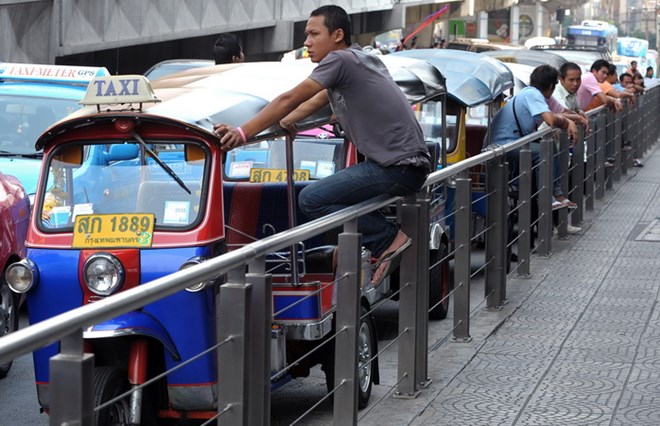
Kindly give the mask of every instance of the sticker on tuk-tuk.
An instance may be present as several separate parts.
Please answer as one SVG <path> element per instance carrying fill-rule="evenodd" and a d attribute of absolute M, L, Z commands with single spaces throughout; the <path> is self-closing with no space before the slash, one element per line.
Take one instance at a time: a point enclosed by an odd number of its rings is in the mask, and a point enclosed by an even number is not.
<path fill-rule="evenodd" d="M 152 246 L 152 242 L 155 214 L 94 214 L 92 215 L 77 215 L 74 226 L 72 248 L 145 248 Z"/>
<path fill-rule="evenodd" d="M 165 206 L 163 220 L 163 224 L 188 224 L 189 222 L 190 202 L 186 201 L 166 201 Z"/>
<path fill-rule="evenodd" d="M 287 171 L 283 169 L 252 168 L 250 171 L 249 181 L 257 183 L 278 182 L 286 182 L 287 176 Z M 310 170 L 294 170 L 293 181 L 306 181 L 310 180 Z"/>

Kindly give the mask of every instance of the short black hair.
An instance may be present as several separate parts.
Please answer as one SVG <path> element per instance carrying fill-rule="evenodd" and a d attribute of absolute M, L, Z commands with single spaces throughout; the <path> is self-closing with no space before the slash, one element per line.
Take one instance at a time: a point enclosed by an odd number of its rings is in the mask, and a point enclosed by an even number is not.
<path fill-rule="evenodd" d="M 348 13 L 341 7 L 333 5 L 325 5 L 316 9 L 311 12 L 310 17 L 320 16 L 324 16 L 324 23 L 330 34 L 331 33 L 338 29 L 342 29 L 344 34 L 344 41 L 347 46 L 351 46 L 351 22 Z"/>
<path fill-rule="evenodd" d="M 608 73 L 609 71 L 609 65 L 610 65 L 608 61 L 603 59 L 600 59 L 595 61 L 592 65 L 590 69 L 590 71 L 599 71 L 600 69 L 604 67 L 608 68 Z"/>
<path fill-rule="evenodd" d="M 624 72 L 619 76 L 619 80 L 622 84 L 625 77 L 631 77 L 629 78 L 633 79 L 633 76 L 630 74 L 626 72 Z"/>
<path fill-rule="evenodd" d="M 617 71 L 617 69 L 616 65 L 612 64 L 609 64 L 608 69 L 608 74 L 611 75 L 616 75 Z"/>
<path fill-rule="evenodd" d="M 653 67 L 652 66 L 648 66 L 646 69 L 646 71 L 653 71 Z"/>
<path fill-rule="evenodd" d="M 234 34 L 226 33 L 227 34 L 222 34 L 216 39 L 213 51 L 215 62 L 217 64 L 232 63 L 234 57 L 241 57 L 242 47 L 238 39 Z"/>
<path fill-rule="evenodd" d="M 559 76 L 557 69 L 549 65 L 545 64 L 537 67 L 533 70 L 530 76 L 530 86 L 532 86 L 543 92 L 547 90 L 552 86 L 557 84 L 558 74 Z"/>
<path fill-rule="evenodd" d="M 579 65 L 573 62 L 567 62 L 563 64 L 562 64 L 559 70 L 559 75 L 561 79 L 565 78 L 569 71 L 573 71 L 576 70 L 581 72 L 582 70 Z"/>

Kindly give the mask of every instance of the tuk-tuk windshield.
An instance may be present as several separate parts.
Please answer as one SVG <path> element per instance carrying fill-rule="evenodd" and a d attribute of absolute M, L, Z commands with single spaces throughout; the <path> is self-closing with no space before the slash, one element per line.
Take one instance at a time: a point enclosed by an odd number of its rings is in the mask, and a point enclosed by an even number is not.
<path fill-rule="evenodd" d="M 442 102 L 428 101 L 417 106 L 417 115 L 425 137 L 426 142 L 442 143 L 442 118 Z M 446 111 L 445 148 L 447 152 L 452 152 L 456 149 L 457 143 L 457 128 L 459 124 L 457 116 L 450 111 Z"/>
<path fill-rule="evenodd" d="M 261 142 L 237 148 L 228 152 L 224 169 L 226 180 L 248 180 L 252 182 L 276 182 L 285 181 L 287 168 L 286 147 L 286 141 L 280 138 Z M 297 137 L 293 143 L 293 156 L 294 180 L 316 180 L 330 175 L 342 168 L 343 150 L 344 140 L 340 138 Z"/>
<path fill-rule="evenodd" d="M 204 211 L 204 186 L 209 153 L 202 145 L 192 142 L 146 141 L 148 148 L 172 170 L 168 172 L 150 156 L 144 146 L 132 140 L 72 145 L 64 145 L 56 149 L 48 156 L 42 170 L 47 171 L 46 187 L 36 205 L 41 213 L 39 225 L 44 231 L 70 231 L 77 215 L 88 214 L 120 214 L 149 213 L 155 215 L 155 229 L 189 229 L 199 221 Z M 173 178 L 172 172 L 183 182 L 183 186 Z"/>

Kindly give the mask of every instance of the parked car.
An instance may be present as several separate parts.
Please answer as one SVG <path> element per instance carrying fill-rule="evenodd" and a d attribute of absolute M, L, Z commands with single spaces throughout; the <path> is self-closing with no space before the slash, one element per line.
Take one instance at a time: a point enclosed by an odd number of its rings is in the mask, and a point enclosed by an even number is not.
<path fill-rule="evenodd" d="M 213 60 L 199 59 L 174 59 L 170 60 L 166 60 L 156 63 L 143 74 L 151 81 L 186 70 L 191 69 L 212 66 L 216 64 Z"/>
<path fill-rule="evenodd" d="M 47 65 L 16 63 L 0 63 L 0 171 L 17 177 L 28 194 L 33 195 L 36 189 L 38 175 L 43 153 L 35 148 L 36 139 L 51 125 L 81 107 L 78 103 L 83 96 L 88 84 L 94 77 L 109 75 L 108 71 L 104 68 L 57 65 Z"/>
<path fill-rule="evenodd" d="M 29 221 L 29 203 L 27 195 L 16 177 L 0 173 L 0 267 L 2 268 L 0 276 L 0 338 L 18 329 L 19 309 L 21 297 L 10 290 L 5 277 L 5 271 L 7 266 L 22 259 L 26 255 L 25 242 Z M 11 367 L 12 362 L 0 364 L 0 378 L 6 377 Z"/>

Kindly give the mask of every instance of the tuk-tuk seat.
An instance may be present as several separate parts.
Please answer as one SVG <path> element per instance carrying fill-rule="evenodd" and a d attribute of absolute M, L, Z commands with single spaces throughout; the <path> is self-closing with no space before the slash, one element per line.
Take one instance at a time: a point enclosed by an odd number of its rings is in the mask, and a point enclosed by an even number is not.
<path fill-rule="evenodd" d="M 290 228 L 289 223 L 287 184 L 283 182 L 256 183 L 252 182 L 236 182 L 224 181 L 223 186 L 225 224 L 227 228 L 226 234 L 227 244 L 230 250 L 238 246 L 250 243 Z M 327 235 L 313 237 L 305 242 L 306 249 L 334 243 L 337 242 Z M 296 200 L 302 189 L 314 181 L 296 181 L 294 184 Z M 302 213 L 296 202 L 296 224 L 303 224 L 310 220 Z"/>
<path fill-rule="evenodd" d="M 468 157 L 471 157 L 480 154 L 484 146 L 484 142 L 487 130 L 487 126 L 475 125 L 466 125 L 466 152 Z"/>

